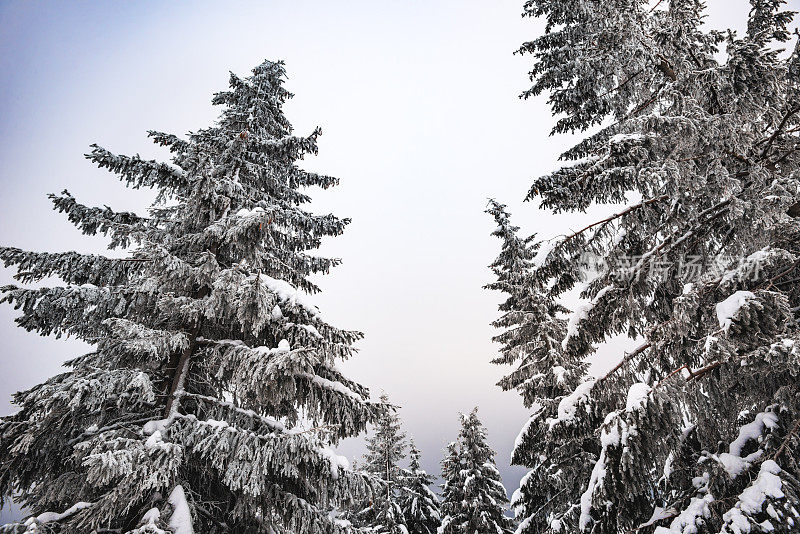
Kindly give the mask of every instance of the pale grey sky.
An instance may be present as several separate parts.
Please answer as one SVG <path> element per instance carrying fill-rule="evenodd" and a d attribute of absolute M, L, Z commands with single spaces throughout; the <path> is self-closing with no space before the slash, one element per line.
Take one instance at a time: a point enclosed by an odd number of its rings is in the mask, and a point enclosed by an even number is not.
<path fill-rule="evenodd" d="M 523 229 L 549 238 L 614 209 L 601 206 L 588 215 L 546 215 L 522 200 L 533 178 L 555 168 L 557 155 L 575 139 L 547 136 L 553 122 L 543 98 L 525 102 L 516 97 L 527 85 L 529 58 L 512 55 L 520 43 L 539 34 L 542 23 L 520 17 L 522 0 L 402 2 L 366 1 L 61 3 L 11 1 L 0 4 L 0 243 L 33 250 L 103 252 L 104 240 L 83 238 L 64 217 L 51 211 L 46 195 L 67 188 L 84 203 L 143 212 L 153 193 L 127 190 L 110 174 L 96 169 L 82 156 L 93 141 L 119 153 L 165 156 L 145 139 L 148 128 L 181 134 L 210 124 L 218 112 L 209 104 L 212 93 L 225 88 L 229 69 L 243 76 L 265 58 L 286 60 L 289 77 L 286 87 L 297 95 L 285 109 L 300 135 L 321 125 L 320 153 L 304 166 L 340 177 L 342 186 L 315 196 L 312 209 L 354 219 L 344 236 L 328 241 L 322 252 L 344 258 L 344 264 L 320 282 L 324 291 L 315 300 L 332 324 L 365 332 L 360 354 L 343 366 L 353 377 L 401 405 L 406 428 L 423 450 L 425 468 L 437 475 L 443 446 L 457 435 L 457 412 L 479 406 L 509 492 L 514 490 L 524 470 L 508 467 L 511 445 L 528 414 L 516 395 L 493 386 L 504 370 L 488 363 L 495 354 L 490 324 L 501 296 L 480 289 L 492 276 L 486 266 L 495 258 L 499 243 L 488 235 L 493 226 L 483 210 L 490 195 L 508 204 Z M 58 372 L 61 362 L 87 349 L 75 340 L 44 339 L 14 327 L 15 311 L 4 305 L 0 309 L 0 415 L 12 411 L 9 396 Z M 742 26 L 747 9 L 745 0 L 711 0 L 712 26 Z M 625 344 L 617 342 L 599 351 L 600 366 L 620 356 Z M 349 440 L 341 449 L 350 456 L 363 452 L 359 440 Z M 13 272 L 0 269 L 0 284 L 9 283 Z"/>

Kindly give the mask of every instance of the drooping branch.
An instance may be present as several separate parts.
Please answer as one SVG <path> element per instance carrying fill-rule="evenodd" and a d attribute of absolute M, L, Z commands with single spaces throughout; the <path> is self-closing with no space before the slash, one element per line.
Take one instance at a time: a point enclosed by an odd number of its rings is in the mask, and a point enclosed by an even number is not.
<path fill-rule="evenodd" d="M 757 146 L 765 142 L 766 144 L 759 155 L 759 160 L 763 160 L 774 142 L 780 134 L 790 118 L 796 113 L 800 111 L 800 106 L 788 110 L 775 130 L 768 138 L 756 144 Z"/>
<path fill-rule="evenodd" d="M 638 203 L 629 207 L 624 210 L 603 219 L 595 222 L 565 237 L 560 244 L 561 245 L 574 238 L 599 225 L 611 222 L 625 216 L 631 212 L 632 212 L 650 204 L 668 199 L 668 195 L 664 194 Z"/>
<path fill-rule="evenodd" d="M 629 353 L 625 353 L 623 357 L 620 362 L 597 381 L 598 384 L 606 380 L 627 363 L 635 357 L 651 347 L 653 343 L 647 342 L 638 347 L 633 351 Z"/>
<path fill-rule="evenodd" d="M 790 431 L 784 439 L 780 446 L 774 455 L 772 460 L 777 460 L 783 452 L 792 438 L 800 429 L 800 418 L 798 418 Z"/>

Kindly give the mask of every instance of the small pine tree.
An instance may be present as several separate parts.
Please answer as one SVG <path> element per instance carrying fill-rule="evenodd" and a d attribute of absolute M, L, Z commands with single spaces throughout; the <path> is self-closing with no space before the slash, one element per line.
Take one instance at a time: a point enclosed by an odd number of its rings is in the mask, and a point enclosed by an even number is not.
<path fill-rule="evenodd" d="M 367 453 L 364 458 L 364 471 L 374 476 L 378 483 L 370 502 L 356 516 L 353 523 L 358 526 L 367 527 L 371 532 L 391 534 L 405 533 L 405 522 L 400 503 L 400 498 L 403 479 L 403 470 L 399 464 L 405 457 L 406 443 L 406 435 L 401 428 L 401 420 L 384 392 L 380 398 L 383 409 L 382 413 L 375 423 L 374 433 L 367 441 Z"/>
<path fill-rule="evenodd" d="M 440 505 L 440 514 L 442 518 L 442 523 L 437 531 L 440 534 L 442 534 L 446 522 L 449 522 L 447 515 L 449 509 L 453 509 L 456 503 L 463 502 L 463 480 L 460 476 L 461 466 L 461 460 L 458 442 L 449 442 L 445 449 L 445 454 L 441 462 L 441 478 L 443 482 L 441 486 L 442 491 Z"/>
<path fill-rule="evenodd" d="M 457 443 L 449 445 L 443 464 L 442 477 L 444 481 L 441 509 L 444 516 L 438 532 L 442 534 L 504 534 L 513 532 L 513 521 L 503 514 L 509 501 L 499 473 L 494 462 L 494 453 L 486 442 L 486 431 L 477 416 L 477 407 L 468 415 L 461 414 L 461 428 Z"/>
<path fill-rule="evenodd" d="M 420 463 L 421 453 L 412 440 L 409 447 L 409 468 L 403 472 L 399 503 L 407 530 L 409 534 L 435 534 L 441 523 L 438 498 L 430 488 L 435 479 L 433 475 L 427 474 L 421 467 Z"/>
<path fill-rule="evenodd" d="M 349 221 L 300 209 L 309 199 L 303 188 L 336 186 L 338 179 L 302 170 L 297 164 L 305 154 L 316 153 L 319 129 L 307 137 L 296 137 L 281 108 L 291 95 L 283 86 L 284 64 L 265 61 L 246 78 L 230 75 L 230 90 L 215 94 L 212 102 L 224 107 L 217 124 L 182 138 L 153 131 L 149 136 L 172 152 L 172 165 L 116 154 L 94 145 L 86 158 L 118 175 L 130 187 L 154 187 L 159 194 L 148 216 L 80 205 L 67 191 L 51 199 L 84 234 L 110 236 L 110 248 L 133 248 L 124 260 L 76 253 L 36 253 L 0 247 L 0 260 L 18 268 L 17 279 L 26 284 L 56 275 L 67 285 L 40 289 L 5 286 L 3 299 L 22 310 L 18 325 L 42 335 L 74 335 L 96 346 L 92 352 L 67 362 L 70 370 L 13 397 L 20 411 L 0 420 L 0 497 L 13 497 L 34 513 L 20 529 L 71 532 L 159 532 L 168 527 L 175 533 L 332 532 L 347 530 L 324 512 L 332 505 L 345 505 L 369 488 L 328 446 L 364 430 L 378 413 L 365 388 L 341 375 L 333 361 L 349 356 L 360 333 L 339 329 L 325 322 L 305 294 L 318 291 L 308 276 L 326 272 L 340 261 L 312 255 L 324 236 L 339 235 Z M 301 421 L 310 421 L 316 428 L 299 433 Z"/>
<path fill-rule="evenodd" d="M 559 405 L 562 413 L 573 410 L 575 403 L 580 403 L 587 366 L 581 359 L 572 357 L 563 350 L 562 341 L 566 334 L 566 322 L 559 314 L 569 311 L 553 299 L 535 269 L 536 255 L 542 245 L 531 237 L 523 239 L 518 236 L 519 227 L 512 225 L 506 206 L 492 200 L 487 213 L 493 216 L 498 227 L 491 233 L 502 240 L 501 254 L 490 266 L 498 280 L 484 287 L 506 293 L 507 299 L 498 306 L 503 315 L 491 325 L 504 331 L 492 339 L 501 345 L 499 357 L 492 363 L 515 366 L 514 370 L 498 383 L 505 390 L 516 389 L 522 396 L 524 405 L 534 412 L 517 439 L 512 454 L 512 463 L 530 467 L 511 503 L 520 522 L 518 533 L 533 534 L 576 528 L 580 506 L 576 506 L 581 481 L 590 474 L 598 449 L 592 429 L 601 422 L 594 420 L 594 426 L 576 427 L 567 416 L 559 420 Z"/>
<path fill-rule="evenodd" d="M 516 370 L 501 380 L 499 384 L 504 390 L 517 389 L 522 396 L 527 408 L 546 398 L 556 398 L 574 389 L 586 375 L 587 365 L 579 359 L 567 357 L 562 349 L 562 342 L 566 333 L 566 321 L 558 315 L 569 311 L 549 295 L 542 279 L 537 274 L 534 262 L 542 244 L 534 241 L 535 235 L 524 239 L 518 236 L 519 228 L 511 224 L 506 206 L 491 200 L 487 213 L 493 216 L 498 227 L 491 233 L 502 240 L 501 254 L 490 266 L 497 279 L 484 288 L 500 291 L 508 295 L 506 299 L 498 308 L 503 314 L 491 325 L 504 331 L 492 339 L 499 344 L 501 356 L 492 362 L 497 364 L 516 365 Z"/>

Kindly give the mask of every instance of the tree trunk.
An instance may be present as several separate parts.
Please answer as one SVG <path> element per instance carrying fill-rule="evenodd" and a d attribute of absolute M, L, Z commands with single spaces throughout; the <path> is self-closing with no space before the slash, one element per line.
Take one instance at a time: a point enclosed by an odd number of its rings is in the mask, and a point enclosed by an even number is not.
<path fill-rule="evenodd" d="M 197 347 L 197 336 L 199 332 L 201 322 L 199 319 L 197 323 L 191 330 L 189 344 L 186 349 L 182 352 L 173 365 L 174 357 L 170 359 L 170 369 L 174 369 L 173 375 L 167 395 L 167 400 L 164 415 L 165 418 L 169 417 L 173 409 L 175 398 L 175 393 L 178 389 L 183 387 L 191 358 Z"/>

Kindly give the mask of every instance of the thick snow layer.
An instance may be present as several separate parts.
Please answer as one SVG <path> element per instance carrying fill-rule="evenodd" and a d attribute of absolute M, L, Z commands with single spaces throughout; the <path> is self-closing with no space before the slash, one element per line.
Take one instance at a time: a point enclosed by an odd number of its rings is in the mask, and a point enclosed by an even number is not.
<path fill-rule="evenodd" d="M 207 419 L 207 420 L 200 422 L 202 423 L 213 428 L 219 429 L 223 429 L 228 427 L 229 425 L 226 421 L 222 421 L 213 419 Z"/>
<path fill-rule="evenodd" d="M 169 496 L 168 501 L 173 506 L 173 512 L 170 518 L 168 525 L 172 529 L 174 534 L 194 534 L 189 505 L 186 499 L 185 493 L 181 485 L 176 485 Z"/>
<path fill-rule="evenodd" d="M 319 309 L 310 302 L 307 294 L 299 290 L 286 281 L 273 278 L 261 273 L 260 280 L 266 283 L 271 292 L 275 293 L 281 300 L 288 302 L 293 305 L 297 305 L 303 307 L 311 316 L 320 316 Z"/>
<path fill-rule="evenodd" d="M 557 383 L 562 384 L 566 383 L 564 377 L 566 373 L 566 368 L 559 365 L 557 365 L 552 368 L 553 375 L 555 376 Z"/>
<path fill-rule="evenodd" d="M 298 373 L 298 376 L 302 376 L 309 379 L 313 383 L 321 387 L 347 396 L 359 402 L 364 401 L 361 397 L 339 381 L 332 381 L 319 376 L 308 373 Z"/>
<path fill-rule="evenodd" d="M 663 475 L 665 479 L 668 479 L 674 471 L 673 465 L 674 461 L 674 452 L 670 451 L 664 464 L 663 471 Z"/>
<path fill-rule="evenodd" d="M 609 139 L 610 143 L 613 144 L 622 142 L 627 141 L 635 141 L 642 140 L 646 137 L 640 133 L 621 133 L 613 136 Z"/>
<path fill-rule="evenodd" d="M 742 306 L 755 297 L 753 293 L 749 291 L 738 291 L 716 305 L 716 313 L 720 327 L 726 331 L 730 328 L 733 319 L 738 313 Z"/>
<path fill-rule="evenodd" d="M 512 502 L 517 502 L 518 500 L 517 496 L 521 496 L 525 486 L 527 485 L 530 479 L 534 475 L 534 470 L 529 470 L 526 474 L 522 476 L 518 485 L 518 488 L 514 491 L 514 495 L 512 497 Z"/>
<path fill-rule="evenodd" d="M 621 417 L 622 409 L 611 413 L 606 416 L 600 433 L 600 438 L 601 444 L 604 449 L 610 446 L 626 446 L 629 438 L 637 434 L 638 432 L 634 424 L 628 422 L 627 418 Z M 648 396 L 651 390 L 650 386 L 644 383 L 635 383 L 629 388 L 625 412 L 632 412 L 641 410 L 646 404 Z"/>
<path fill-rule="evenodd" d="M 344 528 L 348 528 L 352 526 L 352 524 L 349 520 L 336 518 L 331 519 L 336 525 L 341 527 Z"/>
<path fill-rule="evenodd" d="M 161 419 L 159 420 L 152 420 L 145 423 L 142 430 L 145 435 L 152 435 L 158 432 L 159 434 L 159 440 L 160 438 L 160 434 L 166 427 L 169 419 Z"/>
<path fill-rule="evenodd" d="M 638 529 L 642 529 L 655 523 L 659 521 L 667 518 L 674 517 L 677 513 L 674 509 L 670 508 L 664 508 L 656 506 L 650 519 L 646 522 L 639 525 Z"/>
<path fill-rule="evenodd" d="M 469 493 L 469 487 L 471 483 L 475 480 L 475 475 L 473 474 L 469 474 L 464 480 L 463 485 L 463 489 L 464 493 Z"/>
<path fill-rule="evenodd" d="M 552 240 L 545 241 L 541 243 L 536 255 L 532 261 L 532 266 L 537 269 L 541 267 L 545 262 L 547 258 L 551 251 L 555 248 L 558 243 L 558 239 L 550 239 Z"/>
<path fill-rule="evenodd" d="M 570 316 L 567 325 L 567 333 L 562 342 L 562 347 L 565 351 L 570 339 L 576 335 L 580 323 L 586 319 L 591 311 L 597 304 L 605 294 L 614 288 L 614 286 L 606 286 L 601 289 L 591 301 L 582 305 L 578 306 Z"/>
<path fill-rule="evenodd" d="M 346 470 L 350 470 L 350 464 L 347 458 L 338 454 L 329 447 L 323 447 L 318 449 L 320 454 L 328 460 L 330 464 L 331 475 L 333 479 L 337 479 L 339 474 L 339 468 Z"/>
<path fill-rule="evenodd" d="M 522 534 L 528 527 L 532 521 L 533 517 L 532 515 L 531 515 L 519 522 L 515 531 L 514 534 Z"/>
<path fill-rule="evenodd" d="M 734 280 L 743 280 L 754 277 L 752 276 L 757 273 L 759 268 L 776 250 L 769 247 L 764 248 L 751 254 L 747 257 L 734 269 L 727 271 L 722 278 L 722 283 Z"/>
<path fill-rule="evenodd" d="M 163 450 L 167 451 L 170 450 L 162 438 L 162 434 L 160 430 L 156 430 L 151 434 L 145 442 L 145 447 L 149 450 L 153 451 L 158 450 Z"/>
<path fill-rule="evenodd" d="M 626 410 L 630 412 L 631 411 L 639 410 L 646 405 L 648 396 L 651 390 L 650 386 L 644 383 L 634 383 L 629 389 L 626 404 Z"/>
<path fill-rule="evenodd" d="M 248 217 L 253 215 L 258 214 L 264 213 L 264 209 L 260 207 L 256 207 L 251 210 L 243 208 L 237 211 L 235 215 L 237 217 Z"/>
<path fill-rule="evenodd" d="M 742 450 L 748 441 L 760 438 L 763 433 L 765 428 L 772 429 L 776 428 L 778 424 L 778 416 L 771 412 L 763 412 L 756 415 L 754 421 L 741 427 L 737 438 L 730 446 L 730 453 L 740 457 Z"/>
<path fill-rule="evenodd" d="M 619 418 L 618 412 L 612 412 L 605 418 L 603 426 L 601 430 L 600 439 L 602 448 L 614 445 L 619 445 L 621 439 L 620 430 L 620 425 L 624 423 Z M 626 428 L 623 428 L 623 432 L 625 432 Z"/>
<path fill-rule="evenodd" d="M 735 506 L 723 515 L 724 526 L 720 534 L 746 534 L 751 532 L 751 522 L 748 518 L 757 515 L 763 510 L 768 498 L 779 499 L 785 496 L 782 490 L 782 482 L 779 476 L 781 469 L 774 460 L 768 460 L 762 463 L 759 474 L 755 481 L 741 493 Z"/>
<path fill-rule="evenodd" d="M 582 383 L 569 395 L 563 398 L 559 403 L 556 418 L 549 418 L 547 421 L 551 428 L 557 424 L 571 421 L 575 417 L 577 410 L 577 404 L 588 399 L 592 388 L 595 384 L 595 380 L 589 380 Z"/>
<path fill-rule="evenodd" d="M 715 500 L 710 494 L 706 494 L 703 498 L 692 498 L 689 504 L 671 523 L 669 528 L 661 527 L 657 527 L 653 534 L 696 534 L 699 532 L 698 521 L 710 517 L 711 513 L 710 504 Z"/>
<path fill-rule="evenodd" d="M 525 436 L 534 422 L 538 420 L 541 414 L 542 410 L 542 405 L 535 401 L 532 407 L 533 411 L 532 415 L 523 426 L 515 439 L 512 451 L 516 451 L 520 446 Z"/>
<path fill-rule="evenodd" d="M 714 456 L 733 479 L 751 467 L 763 454 L 763 450 L 759 449 L 742 458 L 742 452 L 747 443 L 751 441 L 760 441 L 765 430 L 768 429 L 774 429 L 778 424 L 778 418 L 776 414 L 769 412 L 763 412 L 756 415 L 755 419 L 751 422 L 741 427 L 737 438 L 730 444 L 729 452 Z"/>
<path fill-rule="evenodd" d="M 730 476 L 734 478 L 751 467 L 752 461 L 755 461 L 762 456 L 763 451 L 759 449 L 745 458 L 727 453 L 721 453 L 716 458 Z"/>
<path fill-rule="evenodd" d="M 606 452 L 604 448 L 601 452 L 597 462 L 593 468 L 588 486 L 585 492 L 581 495 L 580 502 L 580 506 L 579 527 L 580 531 L 585 531 L 591 520 L 592 499 L 593 494 L 597 486 L 602 483 L 606 473 Z"/>
<path fill-rule="evenodd" d="M 60 521 L 69 517 L 81 510 L 89 507 L 93 505 L 93 503 L 85 502 L 78 502 L 63 512 L 59 513 L 55 512 L 44 512 L 36 516 L 27 519 L 24 524 L 27 528 L 28 532 L 37 532 L 38 530 L 35 525 L 39 524 Z"/>
<path fill-rule="evenodd" d="M 156 524 L 160 517 L 160 510 L 157 508 L 151 508 L 144 514 L 141 520 L 141 524 Z"/>
<path fill-rule="evenodd" d="M 313 336 L 317 338 L 322 338 L 322 337 L 318 330 L 313 325 L 301 324 L 297 324 L 296 326 L 306 331 Z"/>

